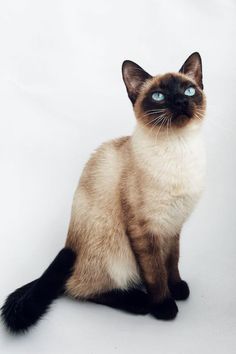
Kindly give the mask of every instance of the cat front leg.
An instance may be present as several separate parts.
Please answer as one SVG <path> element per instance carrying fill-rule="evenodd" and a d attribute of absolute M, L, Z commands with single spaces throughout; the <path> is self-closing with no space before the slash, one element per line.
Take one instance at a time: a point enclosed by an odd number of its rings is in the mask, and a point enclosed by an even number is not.
<path fill-rule="evenodd" d="M 155 317 L 159 319 L 168 320 L 175 318 L 177 314 L 178 309 L 173 297 L 172 297 L 168 287 L 168 275 L 165 264 L 164 264 L 161 253 L 160 245 L 158 241 L 158 237 L 148 233 L 142 233 L 141 229 L 132 227 L 132 231 L 129 234 L 130 242 L 137 261 L 139 265 L 142 278 L 150 298 L 150 313 Z"/>
<path fill-rule="evenodd" d="M 167 260 L 168 282 L 170 291 L 175 300 L 184 300 L 188 298 L 190 293 L 190 291 L 188 285 L 185 281 L 181 279 L 178 266 L 179 260 L 179 241 L 180 235 L 175 235 L 177 236 L 174 236 L 171 243 L 169 255 L 167 259 Z"/>

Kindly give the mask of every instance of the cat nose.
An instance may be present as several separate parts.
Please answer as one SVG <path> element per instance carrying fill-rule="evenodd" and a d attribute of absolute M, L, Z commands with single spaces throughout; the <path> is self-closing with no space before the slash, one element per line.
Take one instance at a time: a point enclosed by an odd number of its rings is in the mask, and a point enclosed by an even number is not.
<path fill-rule="evenodd" d="M 182 107 L 183 107 L 183 108 L 187 106 L 188 102 L 186 98 L 187 97 L 185 97 L 182 95 L 177 95 L 175 96 L 174 97 L 174 104 L 177 108 Z"/>
<path fill-rule="evenodd" d="M 188 102 L 187 98 L 182 95 L 178 95 L 180 94 L 173 96 L 172 111 L 173 109 L 174 113 L 181 114 L 186 114 L 186 113 L 188 110 Z"/>

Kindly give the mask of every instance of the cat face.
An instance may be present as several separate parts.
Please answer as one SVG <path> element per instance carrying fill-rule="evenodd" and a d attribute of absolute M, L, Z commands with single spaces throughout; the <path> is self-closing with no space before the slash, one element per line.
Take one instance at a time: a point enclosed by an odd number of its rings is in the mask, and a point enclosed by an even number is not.
<path fill-rule="evenodd" d="M 139 121 L 148 128 L 154 129 L 156 126 L 159 130 L 167 127 L 174 128 L 181 128 L 194 121 L 201 121 L 203 117 L 205 109 L 205 96 L 203 92 L 202 75 L 202 67 L 200 55 L 194 52 L 185 62 L 178 73 L 169 73 L 152 77 L 139 66 L 131 61 L 124 61 L 122 68 L 123 78 L 127 89 L 128 95 L 133 105 L 136 116 Z"/>

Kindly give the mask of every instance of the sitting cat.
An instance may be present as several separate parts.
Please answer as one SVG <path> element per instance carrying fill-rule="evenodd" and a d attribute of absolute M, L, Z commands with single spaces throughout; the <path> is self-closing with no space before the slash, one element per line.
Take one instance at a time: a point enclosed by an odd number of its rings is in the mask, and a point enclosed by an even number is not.
<path fill-rule="evenodd" d="M 178 268 L 179 252 L 179 239 L 182 226 L 190 214 L 199 198 L 203 188 L 205 169 L 205 157 L 201 134 L 201 130 L 206 104 L 205 96 L 203 92 L 201 59 L 199 53 L 193 53 L 185 62 L 178 73 L 168 73 L 163 75 L 151 76 L 136 64 L 130 61 L 125 61 L 122 67 L 123 79 L 137 119 L 137 124 L 132 135 L 104 143 L 92 156 L 85 167 L 74 197 L 71 219 L 66 245 L 41 277 L 13 292 L 7 299 L 2 309 L 2 316 L 7 328 L 14 332 L 24 331 L 38 320 L 53 300 L 63 292 L 78 299 L 91 301 L 137 314 L 151 313 L 155 318 L 168 320 L 176 317 L 178 310 L 175 300 L 184 300 L 190 295 L 187 283 L 181 279 Z"/>

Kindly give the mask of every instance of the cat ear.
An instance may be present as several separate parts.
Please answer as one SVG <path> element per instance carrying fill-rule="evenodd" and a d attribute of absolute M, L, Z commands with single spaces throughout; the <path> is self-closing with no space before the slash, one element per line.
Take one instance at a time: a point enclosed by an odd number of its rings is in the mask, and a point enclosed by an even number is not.
<path fill-rule="evenodd" d="M 143 70 L 140 66 L 133 62 L 128 60 L 127 60 L 123 62 L 122 67 L 122 73 L 123 79 L 127 89 L 128 95 L 132 103 L 134 104 L 136 100 L 139 93 L 139 91 L 143 83 L 148 79 L 152 78 L 153 77 Z"/>
<path fill-rule="evenodd" d="M 194 80 L 198 84 L 201 89 L 203 89 L 202 76 L 202 63 L 200 54 L 198 52 L 194 52 L 189 56 L 179 71 Z"/>

